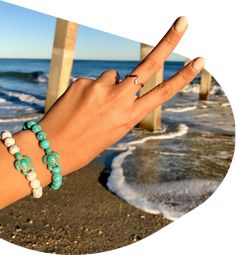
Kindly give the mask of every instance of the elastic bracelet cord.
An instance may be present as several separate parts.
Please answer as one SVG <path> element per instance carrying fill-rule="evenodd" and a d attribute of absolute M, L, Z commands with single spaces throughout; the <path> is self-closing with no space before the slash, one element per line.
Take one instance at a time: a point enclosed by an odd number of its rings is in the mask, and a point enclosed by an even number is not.
<path fill-rule="evenodd" d="M 45 165 L 47 165 L 48 170 L 52 173 L 52 181 L 50 185 L 49 185 L 53 190 L 57 190 L 61 187 L 62 183 L 62 177 L 61 173 L 60 164 L 58 160 L 60 157 L 59 153 L 56 152 L 51 150 L 49 141 L 46 138 L 46 133 L 43 131 L 41 126 L 37 123 L 31 120 L 24 123 L 23 128 L 24 129 L 31 130 L 36 136 L 36 137 L 39 141 L 39 146 L 44 150 L 45 154 L 42 160 Z"/>
<path fill-rule="evenodd" d="M 22 155 L 19 148 L 15 143 L 15 139 L 12 136 L 11 132 L 7 130 L 6 130 L 1 133 L 1 138 L 4 144 L 8 149 L 9 153 L 14 156 L 16 160 L 15 159 L 14 165 L 15 169 L 21 172 L 26 178 L 29 182 L 29 184 L 32 189 L 32 194 L 34 198 L 39 198 L 42 196 L 43 192 L 40 182 L 37 178 L 37 175 L 35 171 L 34 172 L 34 167 L 32 163 L 32 159 L 28 156 Z"/>

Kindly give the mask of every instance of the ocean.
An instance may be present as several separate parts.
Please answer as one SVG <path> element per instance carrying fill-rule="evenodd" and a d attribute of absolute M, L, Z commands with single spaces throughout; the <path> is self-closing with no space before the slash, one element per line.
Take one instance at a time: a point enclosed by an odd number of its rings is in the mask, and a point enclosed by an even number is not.
<path fill-rule="evenodd" d="M 199 85 L 199 76 L 193 82 L 186 87 L 171 100 L 162 107 L 162 130 L 153 132 L 142 130 L 137 126 L 118 142 L 99 155 L 97 159 L 105 161 L 109 158 L 106 168 L 102 174 L 107 177 L 106 184 L 109 190 L 124 200 L 142 210 L 156 214 L 160 213 L 172 220 L 180 217 L 195 208 L 207 199 L 218 187 L 227 173 L 231 162 L 234 150 L 234 119 L 231 107 L 221 86 L 213 79 L 210 97 L 208 101 L 198 101 Z M 43 115 L 47 85 L 50 60 L 26 59 L 0 59 L 0 130 L 10 129 L 13 133 L 21 130 L 23 122 L 30 119 L 39 120 Z M 79 77 L 85 77 L 96 78 L 104 71 L 108 69 L 116 69 L 122 78 L 126 75 L 137 65 L 137 61 L 110 61 L 74 60 L 71 81 Z M 166 61 L 164 71 L 164 79 L 167 79 L 183 66 L 185 62 L 170 62 Z"/>

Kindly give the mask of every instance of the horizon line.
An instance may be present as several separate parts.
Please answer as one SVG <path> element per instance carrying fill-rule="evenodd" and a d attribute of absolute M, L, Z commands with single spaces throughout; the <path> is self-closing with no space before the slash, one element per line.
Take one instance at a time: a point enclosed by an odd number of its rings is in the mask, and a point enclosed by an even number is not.
<path fill-rule="evenodd" d="M 139 59 L 135 60 L 136 59 L 117 59 L 119 60 L 115 59 L 82 59 L 77 58 L 73 59 L 73 61 L 75 60 L 90 61 L 118 61 L 116 62 L 121 61 L 140 61 Z M 22 60 L 51 60 L 51 58 L 31 58 L 25 57 L 27 58 L 21 57 L 15 57 L 17 58 L 11 57 L 0 57 L 0 60 L 4 60 L 2 59 L 9 60 L 19 60 L 17 59 Z M 165 61 L 176 62 L 185 62 L 182 60 L 177 60 L 169 59 L 171 60 L 167 60 Z"/>

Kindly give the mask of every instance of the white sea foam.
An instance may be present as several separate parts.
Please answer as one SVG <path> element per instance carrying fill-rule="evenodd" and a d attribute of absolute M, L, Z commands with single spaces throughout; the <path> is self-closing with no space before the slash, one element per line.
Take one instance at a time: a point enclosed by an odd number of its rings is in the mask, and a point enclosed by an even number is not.
<path fill-rule="evenodd" d="M 161 155 L 165 155 L 178 156 L 183 157 L 188 155 L 185 153 L 170 152 L 169 152 L 160 152 Z"/>
<path fill-rule="evenodd" d="M 189 208 L 193 208 L 197 205 L 193 203 L 197 196 L 202 196 L 207 193 L 213 193 L 217 187 L 218 187 L 219 183 L 215 181 L 205 180 L 198 180 L 190 181 L 192 180 L 175 181 L 163 183 L 152 185 L 141 185 L 140 183 L 138 187 L 133 186 L 126 182 L 125 178 L 123 174 L 122 162 L 124 161 L 124 158 L 132 153 L 130 150 L 126 152 L 121 154 L 114 159 L 112 165 L 113 171 L 112 171 L 107 184 L 109 189 L 123 199 L 132 205 L 146 212 L 154 214 L 160 214 L 160 213 L 170 220 L 175 220 L 180 217 L 187 213 Z"/>
<path fill-rule="evenodd" d="M 230 106 L 230 103 L 223 103 L 222 102 L 221 107 L 226 107 Z"/>
<path fill-rule="evenodd" d="M 5 102 L 7 101 L 3 98 L 0 98 L 0 103 Z"/>
<path fill-rule="evenodd" d="M 199 84 L 190 84 L 186 86 L 180 91 L 183 93 L 199 93 L 199 88 L 200 88 Z"/>
<path fill-rule="evenodd" d="M 35 110 L 33 108 L 24 106 L 7 105 L 3 105 L 1 106 L 0 104 L 0 110 L 20 110 L 31 111 Z"/>
<path fill-rule="evenodd" d="M 28 94 L 15 92 L 11 91 L 3 90 L 5 89 L 0 89 L 1 93 L 3 93 L 8 96 L 10 96 L 17 97 L 20 101 L 24 102 L 28 102 L 40 105 L 40 106 L 44 106 L 45 102 L 45 100 L 42 100 L 38 99 L 34 96 Z"/>
<path fill-rule="evenodd" d="M 150 185 L 146 186 L 142 185 L 137 188 L 127 183 L 123 174 L 123 169 L 122 165 L 125 159 L 129 155 L 131 155 L 136 148 L 136 144 L 144 143 L 149 140 L 172 139 L 176 137 L 185 135 L 188 131 L 188 127 L 184 124 L 180 124 L 177 131 L 169 133 L 153 136 L 146 137 L 142 139 L 133 141 L 126 143 L 122 143 L 117 145 L 117 147 L 112 147 L 109 149 L 120 150 L 125 150 L 114 158 L 112 162 L 112 170 L 110 175 L 108 179 L 107 185 L 110 190 L 126 201 L 134 206 L 147 212 L 156 214 L 161 213 L 166 217 L 173 220 L 181 216 L 186 213 L 183 209 L 181 212 L 181 204 L 179 210 L 177 210 L 171 206 L 162 201 L 156 201 L 154 202 L 149 199 L 154 194 L 171 197 L 184 195 L 188 201 L 189 196 L 205 194 L 208 190 L 213 191 L 217 184 L 216 182 L 209 186 L 209 181 L 202 180 L 200 181 L 182 181 L 167 183 L 158 184 L 158 187 L 156 186 L 151 187 Z M 185 155 L 180 155 L 176 154 L 176 156 L 183 156 Z"/>
<path fill-rule="evenodd" d="M 169 108 L 165 108 L 164 111 L 171 112 L 178 112 L 176 113 L 191 111 L 195 110 L 197 107 L 198 106 L 191 106 L 187 107 L 177 107 Z"/>
<path fill-rule="evenodd" d="M 118 146 L 113 146 L 107 149 L 108 150 L 118 150 L 120 151 L 129 149 L 133 148 L 132 145 L 139 144 L 143 143 L 149 140 L 154 140 L 169 139 L 174 138 L 176 137 L 185 135 L 188 131 L 188 126 L 184 124 L 180 124 L 178 127 L 176 132 L 171 132 L 158 135 L 153 136 L 149 136 L 141 139 L 140 140 L 136 140 L 126 143 L 120 143 L 116 145 Z"/>
<path fill-rule="evenodd" d="M 185 87 L 180 91 L 183 93 L 190 93 L 199 94 L 200 89 L 200 85 L 196 83 L 192 84 L 190 84 Z M 213 85 L 210 92 L 211 95 L 224 95 L 224 92 L 220 86 L 214 85 Z"/>
<path fill-rule="evenodd" d="M 31 117 L 27 117 L 15 118 L 4 119 L 0 119 L 0 123 L 7 123 L 18 122 L 22 122 L 30 120 L 37 119 L 43 116 L 42 114 L 39 115 Z"/>

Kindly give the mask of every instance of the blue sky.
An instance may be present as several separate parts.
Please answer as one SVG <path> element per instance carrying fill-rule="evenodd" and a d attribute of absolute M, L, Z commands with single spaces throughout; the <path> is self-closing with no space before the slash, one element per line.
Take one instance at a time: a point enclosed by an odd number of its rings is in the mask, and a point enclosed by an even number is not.
<path fill-rule="evenodd" d="M 0 26 L 1 30 L 0 51 L 0 58 L 50 58 L 52 50 L 56 18 L 20 7 L 5 3 L 0 0 Z M 78 34 L 76 44 L 75 59 L 89 59 L 112 60 L 139 60 L 140 43 L 133 41 L 110 34 L 83 26 L 79 24 Z M 171 58 L 176 61 L 180 58 L 174 54 Z"/>

